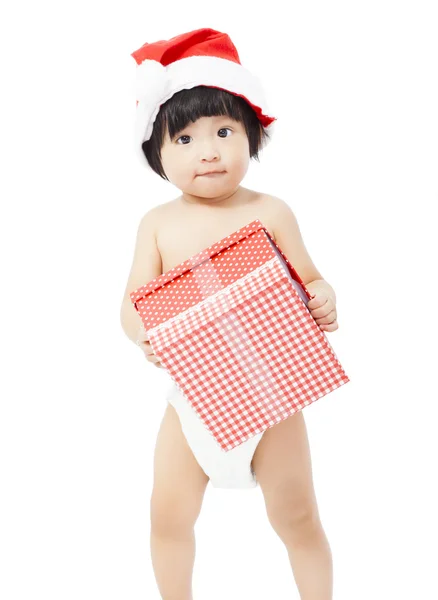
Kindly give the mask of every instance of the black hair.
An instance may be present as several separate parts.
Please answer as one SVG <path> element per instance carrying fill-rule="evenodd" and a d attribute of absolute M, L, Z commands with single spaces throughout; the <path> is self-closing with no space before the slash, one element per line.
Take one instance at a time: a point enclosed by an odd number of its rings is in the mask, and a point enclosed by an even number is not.
<path fill-rule="evenodd" d="M 259 160 L 258 154 L 269 136 L 260 122 L 253 108 L 242 98 L 224 90 L 205 86 L 197 86 L 190 89 L 185 89 L 176 93 L 161 106 L 153 126 L 152 138 L 142 143 L 142 150 L 151 168 L 164 179 L 168 180 L 163 168 L 161 160 L 161 150 L 164 141 L 166 126 L 171 139 L 191 122 L 195 122 L 199 117 L 222 116 L 228 116 L 244 125 L 248 139 L 250 157 Z"/>

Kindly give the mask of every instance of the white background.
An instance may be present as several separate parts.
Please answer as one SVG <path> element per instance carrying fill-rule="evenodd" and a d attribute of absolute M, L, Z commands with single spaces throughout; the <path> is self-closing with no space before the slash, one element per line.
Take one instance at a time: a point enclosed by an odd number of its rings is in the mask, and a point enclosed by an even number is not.
<path fill-rule="evenodd" d="M 205 26 L 227 32 L 238 48 L 242 64 L 262 78 L 272 110 L 278 117 L 275 137 L 241 184 L 282 197 L 294 209 L 307 247 L 318 269 L 337 292 L 339 330 L 326 334 L 351 381 L 304 411 L 311 444 L 315 486 L 321 517 L 334 557 L 335 600 L 437 599 L 436 561 L 437 363 L 436 206 L 438 199 L 438 48 L 436 3 L 421 1 L 318 2 L 208 3 L 89 2 L 19 4 L 10 9 L 1 22 L 2 104 L 1 248 L 2 252 L 2 354 L 0 436 L 0 594 L 3 599 L 159 600 L 149 552 L 149 508 L 155 440 L 164 411 L 168 374 L 149 363 L 121 329 L 119 313 L 140 219 L 149 208 L 176 197 L 180 191 L 139 166 L 133 147 L 135 60 L 129 55 L 141 45 Z M 197 551 L 194 575 L 194 600 L 298 598 L 284 546 L 268 523 L 261 490 L 216 490 L 209 484 L 196 529 Z"/>

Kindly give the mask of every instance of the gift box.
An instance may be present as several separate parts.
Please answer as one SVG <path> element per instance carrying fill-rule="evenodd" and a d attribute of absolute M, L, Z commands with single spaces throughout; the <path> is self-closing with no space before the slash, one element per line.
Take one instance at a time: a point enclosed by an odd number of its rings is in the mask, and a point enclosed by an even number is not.
<path fill-rule="evenodd" d="M 320 329 L 307 307 L 308 301 L 313 297 L 290 262 L 260 220 L 256 219 L 250 223 L 134 291 L 129 296 L 141 318 L 152 349 L 198 416 L 223 450 L 227 451 L 294 414 L 349 381 L 324 332 Z"/>

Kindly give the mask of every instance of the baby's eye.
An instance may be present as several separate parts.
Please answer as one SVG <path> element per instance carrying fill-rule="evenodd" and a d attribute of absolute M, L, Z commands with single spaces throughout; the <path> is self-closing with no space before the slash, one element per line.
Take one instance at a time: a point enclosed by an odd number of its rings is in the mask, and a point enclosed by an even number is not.
<path fill-rule="evenodd" d="M 190 136 L 186 135 L 182 135 L 184 136 L 181 136 L 176 140 L 178 144 L 179 140 L 180 140 L 184 138 L 190 138 Z M 182 145 L 187 145 L 183 143 Z"/>
<path fill-rule="evenodd" d="M 221 128 L 218 133 L 220 133 L 220 132 L 228 130 L 228 131 L 232 132 L 231 128 L 225 127 L 226 128 Z M 227 136 L 220 136 L 223 137 L 229 137 Z"/>

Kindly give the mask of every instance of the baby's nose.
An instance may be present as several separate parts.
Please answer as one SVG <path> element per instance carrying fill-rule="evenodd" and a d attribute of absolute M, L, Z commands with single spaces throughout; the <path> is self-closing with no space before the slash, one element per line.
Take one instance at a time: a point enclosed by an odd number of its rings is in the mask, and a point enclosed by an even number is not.
<path fill-rule="evenodd" d="M 217 147 L 211 143 L 205 143 L 201 151 L 201 160 L 205 160 L 209 161 L 218 159 L 219 157 L 219 153 Z"/>

